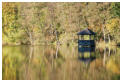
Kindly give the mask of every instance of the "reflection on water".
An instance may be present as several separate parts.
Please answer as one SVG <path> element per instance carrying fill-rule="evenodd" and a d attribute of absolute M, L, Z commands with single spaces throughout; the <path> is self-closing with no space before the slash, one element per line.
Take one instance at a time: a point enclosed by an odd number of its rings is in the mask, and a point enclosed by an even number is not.
<path fill-rule="evenodd" d="M 78 53 L 79 51 L 78 55 L 78 59 L 86 64 L 88 64 L 94 60 L 96 59 L 95 52 L 95 47 L 82 47 L 78 46 Z"/>
<path fill-rule="evenodd" d="M 76 80 L 83 79 L 85 80 L 90 79 L 120 79 L 120 49 L 116 47 L 104 48 L 106 49 L 91 47 L 76 47 L 58 46 L 56 47 L 52 46 L 3 46 L 2 53 L 2 79 L 23 79 L 21 80 L 28 79 L 32 80 L 31 79 L 35 80 L 37 79 L 42 80 L 46 79 L 53 80 L 59 79 L 61 80 L 66 79 L 72 80 L 72 79 Z"/>

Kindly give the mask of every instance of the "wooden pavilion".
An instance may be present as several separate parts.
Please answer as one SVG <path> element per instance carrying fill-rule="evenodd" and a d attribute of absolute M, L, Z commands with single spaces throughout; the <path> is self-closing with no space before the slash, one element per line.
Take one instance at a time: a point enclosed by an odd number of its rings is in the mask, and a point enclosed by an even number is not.
<path fill-rule="evenodd" d="M 77 32 L 78 38 L 78 45 L 85 46 L 95 46 L 95 40 L 94 42 L 95 38 L 95 33 L 91 30 L 87 28 L 83 30 L 78 33 Z M 88 38 L 90 39 L 85 39 L 85 36 L 87 36 L 87 38 L 90 37 Z"/>

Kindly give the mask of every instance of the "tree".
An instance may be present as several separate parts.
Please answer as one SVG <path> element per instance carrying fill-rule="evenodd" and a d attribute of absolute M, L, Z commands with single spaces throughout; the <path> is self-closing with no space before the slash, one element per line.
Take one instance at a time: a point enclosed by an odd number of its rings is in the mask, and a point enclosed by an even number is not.
<path fill-rule="evenodd" d="M 18 42 L 26 44 L 32 44 L 32 45 L 44 42 L 51 43 L 57 43 L 62 41 L 62 43 L 68 42 L 75 42 L 76 38 L 75 37 L 77 32 L 78 32 L 83 29 L 88 27 L 89 28 L 95 32 L 97 33 L 97 41 L 104 40 L 106 43 L 108 39 L 110 43 L 111 40 L 116 40 L 116 42 L 119 38 L 119 34 L 114 34 L 113 31 L 116 33 L 119 32 L 119 25 L 117 25 L 120 21 L 119 22 L 120 16 L 120 3 L 116 2 L 110 3 L 112 2 L 98 3 L 97 2 L 95 3 L 91 2 L 91 3 L 86 2 L 82 3 L 78 2 L 80 3 L 3 3 L 3 6 L 2 11 L 3 9 L 2 15 L 3 25 L 2 23 L 3 33 L 3 42 L 10 42 L 5 39 L 7 38 L 11 43 L 16 42 Z"/>
<path fill-rule="evenodd" d="M 27 41 L 29 41 L 29 44 L 34 45 L 36 40 L 40 38 L 41 32 L 43 25 L 43 21 L 40 21 L 45 19 L 41 19 L 42 15 L 40 18 L 40 14 L 43 14 L 41 13 L 40 12 L 37 7 L 39 6 L 35 4 L 37 3 L 24 3 L 22 4 L 21 3 L 20 12 L 21 19 L 19 21 L 21 25 L 21 28 L 24 32 L 26 36 Z"/>

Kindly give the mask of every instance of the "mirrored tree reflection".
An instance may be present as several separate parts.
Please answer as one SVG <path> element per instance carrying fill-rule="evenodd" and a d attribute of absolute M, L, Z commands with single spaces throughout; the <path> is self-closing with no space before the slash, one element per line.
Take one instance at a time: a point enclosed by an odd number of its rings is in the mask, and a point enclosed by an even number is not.
<path fill-rule="evenodd" d="M 58 46 L 4 46 L 2 50 L 7 52 L 3 52 L 2 57 L 2 79 L 13 79 L 32 80 L 30 79 L 37 80 L 65 80 L 63 79 L 68 80 L 89 79 L 119 79 L 120 75 L 120 49 L 118 48 L 109 48 L 81 47 L 74 47 L 62 46 L 64 47 Z"/>
<path fill-rule="evenodd" d="M 25 63 L 25 73 L 24 76 L 25 74 L 24 78 L 28 80 L 31 79 L 31 75 L 30 68 L 33 58 L 34 54 L 34 47 L 33 46 L 29 46 L 28 49 L 28 53 L 26 55 L 27 57 L 27 61 Z"/>

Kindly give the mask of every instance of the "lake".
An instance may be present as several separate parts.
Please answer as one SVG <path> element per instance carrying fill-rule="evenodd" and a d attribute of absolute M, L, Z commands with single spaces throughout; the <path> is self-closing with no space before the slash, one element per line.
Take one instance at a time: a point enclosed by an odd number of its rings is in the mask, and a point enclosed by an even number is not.
<path fill-rule="evenodd" d="M 98 80 L 103 80 L 116 79 L 120 79 L 120 48 L 114 46 L 107 48 L 102 49 L 104 48 L 95 47 L 97 48 L 91 47 L 92 48 L 87 47 L 69 46 L 44 46 L 31 46 L 24 45 L 20 46 L 3 46 L 2 51 L 2 79 L 5 80 L 16 80 L 14 79 L 21 80 Z"/>

